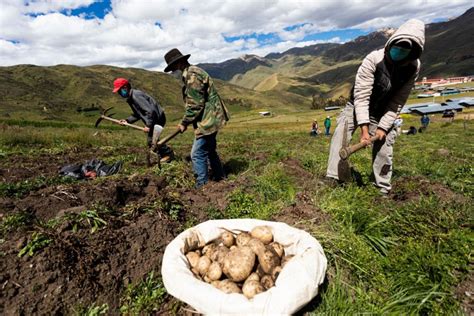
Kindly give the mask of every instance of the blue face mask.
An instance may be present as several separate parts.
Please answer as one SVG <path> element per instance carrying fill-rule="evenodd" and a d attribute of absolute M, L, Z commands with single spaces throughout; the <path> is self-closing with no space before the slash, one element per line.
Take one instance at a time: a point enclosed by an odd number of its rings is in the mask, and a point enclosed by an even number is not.
<path fill-rule="evenodd" d="M 390 57 L 394 62 L 400 61 L 404 59 L 410 54 L 411 50 L 411 49 L 404 48 L 396 46 L 392 46 L 389 51 Z"/>
<path fill-rule="evenodd" d="M 120 96 L 124 98 L 127 98 L 128 97 L 128 93 L 127 89 L 120 89 L 119 92 Z"/>

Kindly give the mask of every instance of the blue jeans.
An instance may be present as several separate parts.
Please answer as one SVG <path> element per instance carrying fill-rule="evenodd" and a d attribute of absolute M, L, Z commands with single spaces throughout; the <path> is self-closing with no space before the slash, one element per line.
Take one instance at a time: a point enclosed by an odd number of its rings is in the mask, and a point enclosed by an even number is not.
<path fill-rule="evenodd" d="M 330 135 L 330 132 L 329 134 L 330 130 L 330 127 L 326 127 L 326 130 L 325 135 Z"/>
<path fill-rule="evenodd" d="M 221 163 L 220 159 L 216 151 L 216 140 L 217 132 L 210 135 L 203 136 L 195 139 L 192 148 L 191 154 L 191 158 L 196 179 L 196 186 L 199 187 L 207 183 L 208 181 L 208 160 L 212 171 L 213 172 L 214 180 L 218 181 L 224 179 L 224 174 L 223 167 Z"/>

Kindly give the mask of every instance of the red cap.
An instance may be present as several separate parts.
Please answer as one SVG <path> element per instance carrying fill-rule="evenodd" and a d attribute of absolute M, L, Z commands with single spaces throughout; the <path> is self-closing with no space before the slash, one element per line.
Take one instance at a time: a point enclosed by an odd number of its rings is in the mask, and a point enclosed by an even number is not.
<path fill-rule="evenodd" d="M 130 82 L 126 79 L 122 78 L 118 78 L 116 79 L 115 79 L 113 84 L 114 86 L 113 93 L 115 93 L 121 88 L 125 85 L 128 85 L 129 83 Z"/>

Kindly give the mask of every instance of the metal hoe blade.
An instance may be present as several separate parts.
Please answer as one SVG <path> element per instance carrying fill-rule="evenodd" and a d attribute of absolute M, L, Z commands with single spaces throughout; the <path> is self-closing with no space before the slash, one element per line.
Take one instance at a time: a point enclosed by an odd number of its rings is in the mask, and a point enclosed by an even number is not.
<path fill-rule="evenodd" d="M 347 161 L 347 156 L 339 154 L 341 155 L 338 165 L 338 177 L 340 181 L 345 182 L 349 182 L 352 178 L 351 169 L 348 159 Z M 349 146 L 349 142 L 347 138 L 348 130 L 348 123 L 346 119 L 344 126 L 344 131 L 342 144 L 341 151 L 342 151 Z"/>

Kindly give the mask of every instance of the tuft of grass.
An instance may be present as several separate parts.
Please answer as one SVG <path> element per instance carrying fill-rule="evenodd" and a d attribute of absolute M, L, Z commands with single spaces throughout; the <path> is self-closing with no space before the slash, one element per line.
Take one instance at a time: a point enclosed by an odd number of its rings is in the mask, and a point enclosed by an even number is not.
<path fill-rule="evenodd" d="M 36 178 L 15 183 L 0 183 L 0 196 L 7 197 L 20 197 L 24 196 L 30 192 L 37 190 L 43 187 L 52 186 L 50 185 L 67 184 L 71 183 L 75 180 L 67 177 L 58 177 L 48 178 L 41 176 Z"/>
<path fill-rule="evenodd" d="M 142 315 L 156 313 L 166 298 L 167 293 L 162 282 L 161 278 L 155 277 L 153 270 L 143 281 L 135 285 L 129 285 L 126 289 L 121 302 L 120 312 L 129 315 Z"/>
<path fill-rule="evenodd" d="M 18 254 L 18 257 L 22 257 L 23 255 L 27 254 L 31 257 L 32 256 L 40 250 L 48 246 L 52 241 L 52 239 L 48 236 L 41 233 L 35 232 L 32 235 L 30 240 L 25 247 L 22 248 Z"/>
<path fill-rule="evenodd" d="M 94 210 L 86 210 L 79 213 L 80 214 L 69 215 L 68 218 L 72 222 L 73 230 L 75 233 L 79 227 L 86 226 L 91 228 L 90 233 L 92 234 L 101 228 L 107 225 L 107 221 L 102 218 L 98 213 L 98 211 Z"/>
<path fill-rule="evenodd" d="M 162 164 L 161 169 L 156 169 L 156 173 L 161 176 L 165 177 L 169 187 L 178 188 L 185 188 L 189 189 L 194 187 L 194 178 L 192 172 L 187 164 L 183 161 L 175 160 L 169 163 Z"/>
<path fill-rule="evenodd" d="M 7 215 L 3 218 L 0 224 L 0 236 L 5 236 L 8 232 L 13 231 L 21 227 L 27 226 L 33 222 L 34 217 L 32 214 L 25 212 L 18 212 L 20 213 L 16 213 L 8 215 Z"/>
<path fill-rule="evenodd" d="M 96 303 L 93 303 L 93 304 L 87 307 L 79 307 L 77 311 L 74 311 L 76 316 L 91 316 L 106 315 L 109 309 L 109 305 L 105 303 L 101 305 L 96 305 Z"/>
<path fill-rule="evenodd" d="M 255 195 L 243 192 L 241 190 L 237 189 L 228 196 L 229 203 L 223 212 L 223 218 L 249 218 L 264 219 L 268 219 L 277 212 L 277 207 L 272 203 L 260 203 Z"/>
<path fill-rule="evenodd" d="M 284 202 L 289 203 L 293 203 L 296 195 L 296 190 L 289 176 L 285 172 L 282 166 L 278 164 L 269 164 L 263 168 L 263 173 L 255 178 L 255 182 L 252 188 L 254 191 L 262 197 L 262 202 L 267 203 L 281 199 Z"/>

